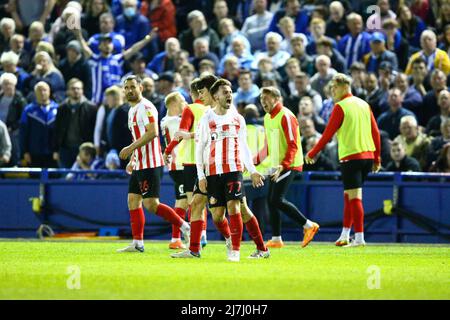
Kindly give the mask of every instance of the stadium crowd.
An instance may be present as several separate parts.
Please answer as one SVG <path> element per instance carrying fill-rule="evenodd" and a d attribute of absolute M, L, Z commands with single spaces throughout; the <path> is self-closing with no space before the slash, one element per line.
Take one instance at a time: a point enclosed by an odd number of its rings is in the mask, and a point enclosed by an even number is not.
<path fill-rule="evenodd" d="M 383 170 L 391 171 L 450 172 L 450 0 L 226 0 L 85 0 L 77 1 L 55 0 L 0 0 L 0 166 L 80 168 L 124 168 L 127 164 L 119 159 L 118 152 L 132 141 L 127 123 L 129 107 L 121 90 L 121 80 L 131 73 L 143 78 L 144 96 L 157 107 L 160 121 L 166 113 L 164 99 L 170 92 L 179 91 L 190 104 L 189 84 L 198 75 L 209 72 L 229 80 L 233 85 L 234 103 L 249 125 L 262 126 L 263 110 L 259 100 L 261 86 L 275 86 L 282 92 L 284 104 L 299 117 L 304 154 L 310 150 L 321 136 L 334 105 L 327 84 L 337 72 L 347 73 L 353 78 L 352 93 L 370 103 L 381 133 Z M 304 165 L 304 170 L 338 170 L 337 144 L 333 140 L 319 156 L 314 165 Z M 380 11 L 367 11 L 370 5 L 377 5 Z"/>

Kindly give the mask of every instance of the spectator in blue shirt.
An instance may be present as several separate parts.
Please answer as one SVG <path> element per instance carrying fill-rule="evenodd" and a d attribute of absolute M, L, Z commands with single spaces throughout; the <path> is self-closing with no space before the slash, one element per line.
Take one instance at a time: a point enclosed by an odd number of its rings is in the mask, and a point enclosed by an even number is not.
<path fill-rule="evenodd" d="M 362 61 L 364 55 L 370 52 L 370 41 L 371 35 L 363 30 L 363 22 L 362 17 L 356 13 L 352 13 L 347 16 L 347 25 L 350 31 L 350 32 L 341 39 L 338 44 L 338 49 L 346 60 L 346 68 L 348 69 L 354 62 L 358 61 Z"/>
<path fill-rule="evenodd" d="M 148 65 L 147 67 L 158 74 L 167 71 L 174 71 L 175 67 L 175 59 L 177 54 L 180 50 L 180 43 L 178 39 L 173 37 L 166 40 L 165 45 L 165 50 L 155 55 Z"/>
<path fill-rule="evenodd" d="M 251 72 L 247 70 L 241 70 L 238 79 L 239 87 L 233 98 L 235 104 L 238 105 L 242 104 L 245 105 L 250 104 L 254 104 L 258 101 L 256 101 L 260 94 L 258 86 L 253 83 L 252 78 Z"/>
<path fill-rule="evenodd" d="M 99 19 L 100 23 L 100 33 L 95 34 L 89 38 L 88 43 L 92 51 L 97 54 L 99 53 L 99 40 L 102 35 L 107 34 L 112 38 L 113 45 L 115 54 L 120 53 L 124 50 L 125 46 L 125 39 L 123 35 L 116 32 L 114 32 L 115 22 L 114 18 L 111 13 L 107 12 L 102 14 L 101 14 Z"/>
<path fill-rule="evenodd" d="M 253 56 L 250 52 L 246 50 L 245 43 L 242 39 L 238 37 L 233 40 L 231 45 L 233 49 L 223 57 L 220 62 L 218 70 L 218 74 L 222 74 L 224 71 L 224 66 L 225 62 L 230 56 L 234 56 L 238 59 L 239 63 L 239 68 L 242 69 L 250 70 L 252 64 L 254 60 Z"/>
<path fill-rule="evenodd" d="M 295 23 L 295 32 L 300 33 L 307 33 L 308 26 L 309 22 L 309 16 L 306 10 L 301 10 L 299 0 L 287 0 L 286 2 L 285 9 L 280 10 L 275 13 L 268 30 L 269 31 L 280 33 L 279 26 L 278 28 L 278 23 L 284 16 L 288 16 L 294 19 Z"/>
<path fill-rule="evenodd" d="M 388 100 L 389 104 L 389 110 L 383 113 L 378 117 L 377 121 L 379 129 L 385 131 L 389 134 L 389 138 L 392 140 L 400 134 L 400 121 L 402 117 L 409 115 L 414 116 L 412 112 L 404 108 L 403 107 L 403 96 L 400 89 L 394 87 L 389 90 Z"/>
<path fill-rule="evenodd" d="M 71 170 L 96 170 L 105 169 L 105 162 L 103 158 L 96 157 L 96 148 L 92 142 L 86 142 L 81 144 L 79 148 L 79 152 L 75 162 L 71 168 Z M 67 180 L 95 179 L 97 175 L 92 173 L 78 173 L 70 172 L 66 177 Z"/>
<path fill-rule="evenodd" d="M 25 88 L 27 80 L 30 76 L 26 71 L 19 67 L 18 68 L 19 56 L 11 51 L 7 52 L 3 52 L 0 59 L 0 63 L 3 69 L 0 73 L 1 74 L 5 72 L 14 74 L 17 78 L 17 82 L 16 89 L 19 91 L 23 92 Z"/>
<path fill-rule="evenodd" d="M 386 49 L 385 44 L 385 36 L 380 32 L 374 32 L 371 37 L 370 44 L 371 51 L 363 57 L 363 61 L 366 66 L 366 70 L 369 72 L 373 72 L 378 74 L 378 70 L 380 65 L 383 61 L 388 61 L 391 65 L 395 72 L 398 68 L 398 61 L 396 55 L 392 52 Z"/>
<path fill-rule="evenodd" d="M 117 17 L 116 22 L 115 31 L 122 35 L 125 39 L 125 49 L 128 49 L 141 40 L 151 31 L 151 22 L 143 15 L 138 11 L 137 4 L 137 0 L 123 0 L 122 4 L 123 14 Z M 151 59 L 157 51 L 157 41 L 152 41 L 150 46 L 145 47 L 142 52 L 147 59 Z"/>
<path fill-rule="evenodd" d="M 26 164 L 30 167 L 57 167 L 54 158 L 53 141 L 54 127 L 58 106 L 56 102 L 50 99 L 51 92 L 50 87 L 45 81 L 39 81 L 34 88 L 36 97 L 36 101 L 26 106 L 22 114 L 20 125 L 20 140 L 21 148 Z"/>

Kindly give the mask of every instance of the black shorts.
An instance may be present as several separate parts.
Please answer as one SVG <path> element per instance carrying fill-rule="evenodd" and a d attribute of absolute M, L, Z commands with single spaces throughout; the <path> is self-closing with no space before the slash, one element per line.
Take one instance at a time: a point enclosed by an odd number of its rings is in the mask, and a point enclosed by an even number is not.
<path fill-rule="evenodd" d="M 372 170 L 373 164 L 373 159 L 365 159 L 361 160 L 351 160 L 340 163 L 341 172 L 342 176 L 341 178 L 343 182 L 344 186 L 344 190 L 354 189 L 358 188 L 362 188 L 363 184 L 366 179 L 368 175 Z"/>
<path fill-rule="evenodd" d="M 158 167 L 156 168 L 151 168 L 140 170 L 133 170 L 129 183 L 128 193 L 137 194 L 141 195 L 144 198 L 160 198 L 160 190 L 161 178 L 163 171 L 163 167 Z"/>
<path fill-rule="evenodd" d="M 177 200 L 185 199 L 188 197 L 187 196 L 184 190 L 184 181 L 183 170 L 172 170 L 174 171 L 169 171 L 169 174 L 172 179 L 174 183 L 175 196 Z"/>
<path fill-rule="evenodd" d="M 226 207 L 227 202 L 231 200 L 237 200 L 242 201 L 244 194 L 243 177 L 242 172 L 231 172 L 229 173 L 215 175 L 207 177 L 207 183 L 208 203 L 211 208 L 218 207 Z"/>
<path fill-rule="evenodd" d="M 184 166 L 183 172 L 184 184 L 184 191 L 187 192 L 194 192 L 195 187 L 197 179 L 197 169 L 195 165 L 186 165 L 188 166 Z"/>

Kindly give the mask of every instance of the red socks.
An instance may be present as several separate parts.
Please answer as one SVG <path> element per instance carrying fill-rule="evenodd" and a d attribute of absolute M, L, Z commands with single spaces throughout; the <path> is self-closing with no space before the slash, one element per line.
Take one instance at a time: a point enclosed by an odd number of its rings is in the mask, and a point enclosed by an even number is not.
<path fill-rule="evenodd" d="M 172 238 L 177 239 L 179 239 L 181 236 L 180 228 L 175 226 L 176 225 L 172 225 Z M 174 210 L 179 217 L 183 219 L 185 218 L 186 211 L 184 209 L 180 208 L 176 207 L 178 208 L 174 208 Z"/>
<path fill-rule="evenodd" d="M 225 238 L 229 238 L 231 235 L 231 233 L 227 218 L 225 216 L 224 219 L 223 218 L 222 222 L 218 222 L 214 221 L 214 223 L 216 227 L 222 235 Z"/>
<path fill-rule="evenodd" d="M 363 207 L 362 200 L 356 198 L 349 201 L 354 224 L 354 229 L 355 233 L 358 233 L 363 232 L 364 228 L 364 211 Z"/>
<path fill-rule="evenodd" d="M 130 210 L 130 220 L 132 232 L 133 240 L 143 240 L 143 236 L 145 223 L 145 217 L 144 212 L 142 207 L 134 210 Z"/>
<path fill-rule="evenodd" d="M 190 242 L 190 246 L 189 248 L 191 252 L 198 253 L 200 252 L 200 244 L 202 229 L 203 221 L 201 220 L 197 220 L 199 221 L 192 221 L 191 224 Z"/>
<path fill-rule="evenodd" d="M 181 227 L 184 221 L 172 208 L 162 203 L 160 203 L 157 208 L 156 212 L 156 216 L 157 215 L 161 217 L 173 225 L 179 228 Z"/>
<path fill-rule="evenodd" d="M 240 213 L 236 213 L 238 214 L 230 215 L 231 236 L 231 238 L 233 250 L 239 251 L 240 247 L 240 243 L 242 238 L 243 230 L 243 224 L 242 220 L 241 215 Z"/>
<path fill-rule="evenodd" d="M 351 211 L 350 202 L 348 194 L 344 194 L 344 199 L 343 218 L 343 227 L 346 228 L 350 229 L 352 225 L 353 221 L 352 220 L 352 216 Z"/>
<path fill-rule="evenodd" d="M 258 250 L 263 251 L 267 251 L 267 249 L 264 243 L 262 235 L 259 227 L 259 223 L 254 215 L 245 225 L 248 232 L 251 238 L 252 238 L 256 245 Z"/>

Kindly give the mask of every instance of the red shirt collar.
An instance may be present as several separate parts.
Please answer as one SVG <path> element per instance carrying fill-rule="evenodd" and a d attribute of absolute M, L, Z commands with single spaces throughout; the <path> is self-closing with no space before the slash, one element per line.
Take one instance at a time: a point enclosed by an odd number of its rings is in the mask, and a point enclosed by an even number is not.
<path fill-rule="evenodd" d="M 202 104 L 203 106 L 203 104 L 202 100 L 198 99 L 197 99 L 193 102 L 195 103 Z"/>
<path fill-rule="evenodd" d="M 281 102 L 278 102 L 275 106 L 270 113 L 271 119 L 273 119 L 281 110 L 283 106 Z"/>
<path fill-rule="evenodd" d="M 341 101 L 349 97 L 353 96 L 352 93 L 349 93 L 345 95 L 341 98 Z"/>

